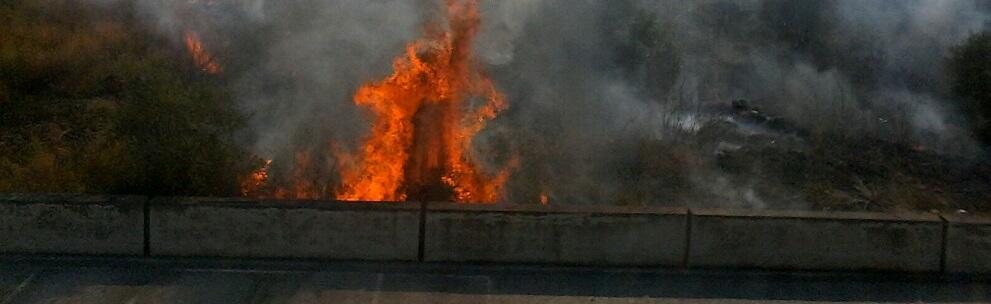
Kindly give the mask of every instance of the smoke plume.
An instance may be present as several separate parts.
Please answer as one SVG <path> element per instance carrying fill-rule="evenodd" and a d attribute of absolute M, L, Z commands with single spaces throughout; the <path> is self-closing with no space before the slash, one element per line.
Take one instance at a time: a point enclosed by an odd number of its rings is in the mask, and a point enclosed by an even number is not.
<path fill-rule="evenodd" d="M 988 26 L 990 8 L 979 0 L 836 0 L 814 1 L 766 0 L 617 0 L 502 0 L 481 2 L 482 28 L 473 50 L 509 103 L 509 109 L 487 125 L 474 141 L 473 152 L 491 171 L 515 155 L 521 160 L 502 199 L 512 202 L 536 202 L 541 194 L 561 203 L 683 204 L 690 201 L 725 202 L 753 207 L 781 204 L 755 194 L 754 185 L 771 181 L 730 177 L 710 163 L 719 151 L 751 143 L 740 140 L 739 132 L 767 132 L 775 144 L 802 147 L 809 138 L 824 134 L 877 138 L 924 147 L 945 155 L 971 155 L 980 148 L 969 136 L 949 91 L 943 64 L 950 48 Z M 315 184 L 332 185 L 339 179 L 330 149 L 356 150 L 370 127 L 370 113 L 351 102 L 358 86 L 390 74 L 392 59 L 403 53 L 404 45 L 422 33 L 424 21 L 439 16 L 440 0 L 365 0 L 319 1 L 212 0 L 186 1 L 134 0 L 132 7 L 165 36 L 178 38 L 184 30 L 197 30 L 227 68 L 225 72 L 240 101 L 241 110 L 252 117 L 245 141 L 262 158 L 272 159 L 274 179 L 303 175 Z M 752 130 L 739 123 L 732 136 L 710 131 L 726 119 L 719 109 L 738 99 L 748 100 L 747 105 L 787 122 L 788 128 Z M 302 162 L 310 165 L 305 171 L 296 167 Z"/>

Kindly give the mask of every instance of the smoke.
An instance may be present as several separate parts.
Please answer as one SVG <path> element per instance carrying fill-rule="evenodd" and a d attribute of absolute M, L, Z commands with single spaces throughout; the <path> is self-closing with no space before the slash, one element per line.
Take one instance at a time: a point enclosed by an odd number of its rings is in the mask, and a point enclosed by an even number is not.
<path fill-rule="evenodd" d="M 772 203 L 756 194 L 754 188 L 773 181 L 738 180 L 709 165 L 716 142 L 732 142 L 732 137 L 705 140 L 707 125 L 720 119 L 706 110 L 745 98 L 763 111 L 784 118 L 805 134 L 834 134 L 875 137 L 908 144 L 919 144 L 945 154 L 971 154 L 977 149 L 954 105 L 942 66 L 949 49 L 989 24 L 989 8 L 979 0 L 835 0 L 813 1 L 769 0 L 631 0 L 609 1 L 577 0 L 503 0 L 482 2 L 483 28 L 474 50 L 511 104 L 509 109 L 489 125 L 475 142 L 474 152 L 487 162 L 500 163 L 516 152 L 523 162 L 509 184 L 506 201 L 533 201 L 543 192 L 556 202 L 583 204 L 610 202 L 645 204 L 708 200 L 762 207 Z M 135 9 L 167 37 L 176 37 L 185 29 L 200 30 L 226 64 L 243 111 L 251 116 L 250 145 L 257 154 L 282 164 L 281 174 L 288 174 L 301 151 L 312 154 L 323 169 L 311 174 L 334 176 L 329 146 L 355 149 L 368 129 L 369 114 L 351 103 L 353 92 L 362 83 L 387 75 L 405 43 L 420 36 L 423 21 L 436 15 L 438 0 L 271 1 L 259 0 L 168 1 L 136 0 Z"/>
<path fill-rule="evenodd" d="M 896 140 L 915 141 L 934 147 L 944 147 L 947 140 L 959 140 L 959 130 L 932 129 L 943 124 L 933 121 L 950 119 L 940 107 L 954 104 L 947 96 L 943 61 L 949 48 L 985 26 L 988 15 L 977 10 L 977 3 L 973 1 L 822 1 L 811 3 L 788 1 L 753 1 L 749 2 L 700 2 L 695 10 L 721 10 L 735 12 L 728 24 L 708 26 L 696 18 L 688 23 L 694 30 L 677 31 L 686 34 L 685 41 L 702 41 L 716 37 L 718 50 L 694 50 L 693 54 L 715 59 L 706 69 L 723 69 L 717 75 L 735 74 L 733 82 L 710 82 L 709 95 L 729 94 L 761 100 L 771 108 L 785 110 L 782 114 L 814 130 L 845 132 L 849 134 L 872 134 Z M 725 50 L 745 50 L 732 56 L 722 56 L 708 52 L 725 52 Z M 898 130 L 893 126 L 904 121 L 908 130 Z M 876 121 L 887 121 L 888 126 L 878 126 Z M 725 70 L 742 66 L 732 71 Z"/>
<path fill-rule="evenodd" d="M 520 196 L 532 198 L 535 184 L 549 183 L 553 198 L 571 203 L 590 203 L 627 198 L 640 203 L 656 203 L 660 200 L 699 200 L 691 195 L 655 193 L 652 186 L 707 193 L 703 199 L 760 207 L 768 204 L 754 194 L 754 179 L 734 181 L 692 159 L 675 155 L 654 162 L 675 162 L 662 168 L 682 171 L 688 182 L 669 176 L 651 176 L 637 171 L 649 163 L 651 155 L 643 155 L 643 141 L 677 146 L 672 139 L 682 127 L 665 123 L 665 119 L 736 99 L 748 99 L 765 111 L 784 118 L 810 133 L 882 138 L 892 141 L 925 146 L 940 153 L 971 154 L 976 148 L 949 97 L 943 64 L 949 48 L 962 42 L 968 35 L 985 28 L 989 16 L 973 1 L 797 1 L 777 0 L 727 1 L 503 1 L 501 5 L 524 8 L 529 13 L 516 15 L 506 36 L 515 38 L 508 48 L 513 59 L 496 61 L 496 75 L 517 109 L 501 123 L 527 146 L 520 149 L 541 165 L 524 168 L 514 181 Z M 656 50 L 628 51 L 647 44 Z M 711 153 L 705 149 L 695 149 L 688 154 Z M 635 73 L 642 71 L 655 77 L 645 78 Z M 552 147 L 549 152 L 530 147 Z"/>

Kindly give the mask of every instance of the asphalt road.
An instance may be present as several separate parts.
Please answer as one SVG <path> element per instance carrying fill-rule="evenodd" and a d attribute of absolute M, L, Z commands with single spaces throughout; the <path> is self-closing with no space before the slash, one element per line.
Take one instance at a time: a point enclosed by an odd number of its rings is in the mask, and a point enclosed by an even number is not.
<path fill-rule="evenodd" d="M 27 303 L 370 303 L 795 303 L 818 302 L 869 303 L 991 303 L 991 279 L 978 277 L 881 273 L 833 273 L 679 270 L 665 270 L 638 268 L 551 267 L 518 265 L 491 265 L 331 262 L 256 260 L 102 258 L 63 257 L 2 257 L 0 261 L 0 304 Z"/>

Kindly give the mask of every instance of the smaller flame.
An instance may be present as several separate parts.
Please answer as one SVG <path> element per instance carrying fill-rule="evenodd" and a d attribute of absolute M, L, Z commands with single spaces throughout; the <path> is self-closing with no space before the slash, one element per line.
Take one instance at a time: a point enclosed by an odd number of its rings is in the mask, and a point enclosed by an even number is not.
<path fill-rule="evenodd" d="M 216 62 L 214 57 L 206 50 L 199 36 L 195 31 L 187 30 L 184 36 L 184 40 L 187 48 L 196 66 L 205 72 L 212 75 L 217 74 L 221 71 L 221 67 L 219 63 Z"/>
<path fill-rule="evenodd" d="M 545 193 L 541 193 L 540 196 L 540 204 L 543 205 L 547 205 L 549 202 L 549 196 Z"/>
<path fill-rule="evenodd" d="M 243 196 L 253 196 L 257 193 L 261 193 L 268 184 L 269 174 L 269 169 L 273 160 L 268 159 L 264 161 L 264 165 L 250 173 L 241 183 L 241 192 Z"/>

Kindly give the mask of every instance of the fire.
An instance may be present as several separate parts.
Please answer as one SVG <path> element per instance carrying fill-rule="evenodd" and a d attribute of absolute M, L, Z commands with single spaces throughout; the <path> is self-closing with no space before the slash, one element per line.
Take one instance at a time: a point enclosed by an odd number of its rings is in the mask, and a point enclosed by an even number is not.
<path fill-rule="evenodd" d="M 216 62 L 214 58 L 205 48 L 199 36 L 195 31 L 187 30 L 184 35 L 184 40 L 186 47 L 192 58 L 195 65 L 208 74 L 216 74 L 220 72 L 221 68 L 220 64 Z"/>
<path fill-rule="evenodd" d="M 296 152 L 294 165 L 285 183 L 277 182 L 271 186 L 268 176 L 269 161 L 263 168 L 242 181 L 243 195 L 303 199 L 315 199 L 333 196 L 340 200 L 355 201 L 449 200 L 471 203 L 497 202 L 511 173 L 519 164 L 518 157 L 512 156 L 502 169 L 486 172 L 472 155 L 472 139 L 507 106 L 505 99 L 472 56 L 471 47 L 481 21 L 477 0 L 445 0 L 445 22 L 427 24 L 424 38 L 408 43 L 403 54 L 393 61 L 393 73 L 384 79 L 366 83 L 358 88 L 353 97 L 354 104 L 369 110 L 374 117 L 370 132 L 356 151 L 349 153 L 331 141 L 328 154 L 335 162 L 340 184 L 329 184 L 320 170 L 323 161 L 307 152 Z M 204 70 L 210 72 L 211 67 L 219 68 L 203 50 L 195 33 L 187 32 L 187 44 L 197 63 L 206 63 Z"/>
<path fill-rule="evenodd" d="M 494 175 L 488 175 L 479 168 L 470 152 L 473 137 L 492 119 L 507 106 L 503 96 L 494 85 L 491 79 L 481 71 L 472 56 L 471 47 L 481 21 L 477 0 L 445 0 L 447 27 L 442 24 L 428 24 L 424 38 L 407 44 L 404 54 L 393 61 L 394 73 L 382 80 L 364 84 L 358 89 L 353 98 L 355 104 L 370 110 L 375 116 L 370 133 L 354 156 L 346 156 L 354 162 L 342 162 L 340 170 L 341 184 L 336 196 L 339 200 L 359 201 L 399 201 L 409 199 L 447 199 L 463 202 L 497 202 L 515 160 Z M 476 100 L 484 103 L 472 109 L 471 102 Z"/>
<path fill-rule="evenodd" d="M 246 177 L 241 180 L 241 192 L 243 196 L 252 196 L 265 190 L 262 189 L 268 185 L 269 175 L 269 169 L 273 160 L 265 160 L 263 166 L 253 171 Z"/>

